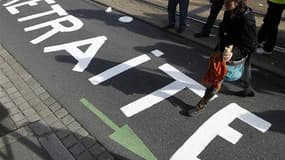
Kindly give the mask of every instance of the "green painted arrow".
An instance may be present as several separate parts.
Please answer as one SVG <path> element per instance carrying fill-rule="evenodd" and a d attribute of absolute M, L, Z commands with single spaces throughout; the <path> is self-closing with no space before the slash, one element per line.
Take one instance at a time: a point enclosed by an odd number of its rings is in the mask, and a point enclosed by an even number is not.
<path fill-rule="evenodd" d="M 134 153 L 143 158 L 146 160 L 157 160 L 156 158 L 152 153 L 146 146 L 143 142 L 134 132 L 128 125 L 124 125 L 124 126 L 120 128 L 114 123 L 106 116 L 93 105 L 86 99 L 85 98 L 81 98 L 80 101 L 82 104 L 96 115 L 107 125 L 115 131 L 113 134 L 109 135 L 110 138 L 123 146 Z"/>

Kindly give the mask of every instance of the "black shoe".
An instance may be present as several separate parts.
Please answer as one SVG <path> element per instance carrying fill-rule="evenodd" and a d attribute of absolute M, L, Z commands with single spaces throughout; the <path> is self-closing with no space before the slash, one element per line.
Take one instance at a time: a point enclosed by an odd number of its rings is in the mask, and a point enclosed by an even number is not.
<path fill-rule="evenodd" d="M 176 27 L 175 26 L 173 23 L 172 25 L 170 24 L 161 28 L 165 30 L 171 29 Z"/>
<path fill-rule="evenodd" d="M 180 27 L 175 31 L 180 34 L 181 33 L 182 33 L 187 29 L 184 27 Z"/>
<path fill-rule="evenodd" d="M 200 33 L 196 33 L 195 32 L 194 37 L 199 38 L 205 37 L 209 37 L 209 34 L 201 32 Z"/>

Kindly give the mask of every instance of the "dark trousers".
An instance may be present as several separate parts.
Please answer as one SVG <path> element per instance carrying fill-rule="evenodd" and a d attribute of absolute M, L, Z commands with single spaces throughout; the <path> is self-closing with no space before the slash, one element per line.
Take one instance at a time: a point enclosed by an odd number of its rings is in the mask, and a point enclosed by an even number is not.
<path fill-rule="evenodd" d="M 248 53 L 244 66 L 244 70 L 243 74 L 241 78 L 241 81 L 245 90 L 248 91 L 252 91 L 253 89 L 251 83 L 251 65 L 252 55 L 253 55 L 251 52 L 249 55 Z"/>
<path fill-rule="evenodd" d="M 277 37 L 278 31 L 278 26 L 280 22 L 283 10 L 285 8 L 285 4 L 278 4 L 267 1 L 269 6 L 267 12 L 263 20 L 263 23 L 258 33 L 258 43 L 266 42 L 264 44 L 264 45 L 263 49 L 266 51 L 272 51 L 275 45 Z"/>
<path fill-rule="evenodd" d="M 186 26 L 186 20 L 188 12 L 188 10 L 189 0 L 168 0 L 168 15 L 169 25 L 175 25 L 176 19 L 175 21 L 176 7 L 179 3 L 180 20 L 179 23 L 179 27 L 185 28 Z"/>
<path fill-rule="evenodd" d="M 213 0 L 211 7 L 209 16 L 208 16 L 206 24 L 204 25 L 201 32 L 206 34 L 210 34 L 211 30 L 212 27 L 215 22 L 218 15 L 223 6 L 225 0 L 215 0 L 214 2 Z"/>

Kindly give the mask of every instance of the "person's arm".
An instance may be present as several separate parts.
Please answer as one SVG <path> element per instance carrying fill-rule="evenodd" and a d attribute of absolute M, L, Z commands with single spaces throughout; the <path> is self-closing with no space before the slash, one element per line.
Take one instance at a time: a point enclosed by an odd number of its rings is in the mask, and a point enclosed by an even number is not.
<path fill-rule="evenodd" d="M 243 26 L 241 34 L 241 45 L 240 47 L 242 54 L 246 54 L 246 55 L 254 53 L 256 49 L 257 42 L 256 25 L 254 15 L 252 13 L 248 13 L 251 14 L 246 16 L 243 18 Z"/>

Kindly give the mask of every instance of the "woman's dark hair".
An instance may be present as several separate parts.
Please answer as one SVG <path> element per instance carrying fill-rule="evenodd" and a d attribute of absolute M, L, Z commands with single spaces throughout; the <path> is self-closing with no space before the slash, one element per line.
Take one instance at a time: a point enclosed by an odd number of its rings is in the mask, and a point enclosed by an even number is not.
<path fill-rule="evenodd" d="M 227 5 L 232 2 L 235 2 L 237 4 L 237 8 L 234 10 L 233 14 L 237 14 L 238 13 L 243 12 L 247 9 L 248 5 L 247 7 L 247 1 L 249 0 L 226 0 L 225 3 L 225 5 Z"/>

